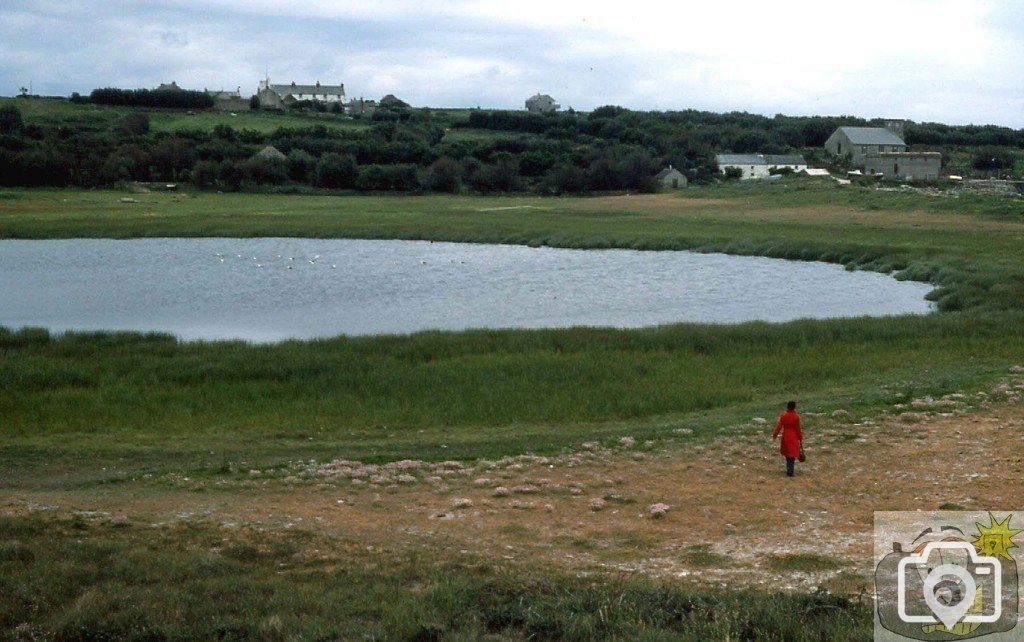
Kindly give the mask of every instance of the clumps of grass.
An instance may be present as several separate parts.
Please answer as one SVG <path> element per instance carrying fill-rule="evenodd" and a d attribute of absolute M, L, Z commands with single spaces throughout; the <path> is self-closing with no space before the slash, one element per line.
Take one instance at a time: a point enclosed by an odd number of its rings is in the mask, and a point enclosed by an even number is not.
<path fill-rule="evenodd" d="M 21 542 L 15 541 L 7 541 L 5 542 L 0 542 L 0 562 L 14 562 L 29 563 L 35 560 L 35 555 L 32 549 L 27 545 Z"/>
<path fill-rule="evenodd" d="M 811 553 L 792 553 L 790 554 L 774 554 L 766 556 L 765 563 L 770 570 L 781 572 L 789 571 L 810 572 L 836 570 L 845 566 L 842 561 L 832 557 Z"/>
<path fill-rule="evenodd" d="M 84 533 L 70 528 L 66 521 L 31 517 L 0 520 L 2 532 L 35 533 L 31 563 L 23 552 L 0 558 L 0 628 L 36 639 L 431 639 L 530 639 L 597 640 L 649 638 L 697 639 L 852 640 L 871 636 L 871 608 L 844 598 L 821 594 L 769 593 L 692 588 L 641 579 L 593 575 L 584 578 L 547 569 L 502 566 L 474 558 L 447 559 L 443 550 L 421 550 L 407 556 L 355 548 L 330 540 L 270 531 L 252 534 L 197 524 L 161 529 L 118 530 L 97 526 Z M 318 563 L 282 567 L 278 556 L 262 552 L 298 548 L 330 555 L 330 569 Z M 226 537 L 240 539 L 233 548 L 217 550 Z"/>
<path fill-rule="evenodd" d="M 678 558 L 680 562 L 690 567 L 707 568 L 724 568 L 732 565 L 733 561 L 731 557 L 712 551 L 709 544 L 690 545 Z"/>

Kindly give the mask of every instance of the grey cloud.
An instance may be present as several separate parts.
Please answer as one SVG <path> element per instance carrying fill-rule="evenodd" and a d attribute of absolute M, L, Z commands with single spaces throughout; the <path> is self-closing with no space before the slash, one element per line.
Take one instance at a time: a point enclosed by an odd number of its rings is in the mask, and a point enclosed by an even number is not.
<path fill-rule="evenodd" d="M 952 122 L 995 122 L 1019 127 L 1024 125 L 1024 63 L 1012 54 L 974 70 L 913 56 L 866 70 L 821 73 L 798 59 L 748 72 L 724 59 L 721 51 L 666 55 L 643 51 L 616 33 L 601 33 L 583 25 L 554 27 L 530 26 L 480 18 L 426 16 L 422 12 L 409 16 L 352 18 L 305 14 L 298 4 L 290 12 L 246 10 L 244 4 L 217 6 L 155 2 L 122 3 L 7 0 L 0 9 L 0 94 L 13 94 L 31 79 L 37 92 L 63 94 L 106 85 L 151 86 L 173 79 L 185 87 L 241 87 L 252 92 L 267 69 L 276 80 L 344 82 L 350 95 L 372 97 L 392 92 L 416 105 L 520 108 L 525 97 L 537 91 L 553 94 L 562 104 L 586 110 L 608 103 L 639 109 L 682 109 L 741 110 L 771 114 L 855 113 L 866 116 L 896 116 Z M 1010 53 L 1019 49 L 1024 20 L 1014 12 L 1002 9 L 988 18 L 993 42 Z"/>

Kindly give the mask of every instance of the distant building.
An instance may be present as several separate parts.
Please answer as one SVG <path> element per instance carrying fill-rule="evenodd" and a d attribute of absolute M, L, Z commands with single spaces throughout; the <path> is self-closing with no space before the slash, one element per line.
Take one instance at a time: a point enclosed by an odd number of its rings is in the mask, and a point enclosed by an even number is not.
<path fill-rule="evenodd" d="M 902 132 L 902 121 L 890 121 L 890 127 L 885 128 L 877 127 L 840 127 L 829 137 L 825 144 L 825 149 L 834 156 L 838 157 L 849 156 L 854 166 L 863 166 L 865 155 L 877 153 L 907 152 L 907 146 L 902 137 L 897 131 Z"/>
<path fill-rule="evenodd" d="M 176 84 L 176 81 L 172 81 L 171 83 L 162 83 L 155 89 L 158 91 L 182 91 L 182 88 Z"/>
<path fill-rule="evenodd" d="M 887 180 L 933 181 L 938 179 L 941 166 L 941 154 L 937 152 L 879 152 L 866 155 L 864 159 L 865 173 L 872 175 L 880 175 Z"/>
<path fill-rule="evenodd" d="M 214 99 L 214 108 L 223 111 L 244 111 L 250 109 L 250 100 L 242 97 L 240 87 L 237 87 L 235 91 L 214 91 L 206 90 L 204 91 Z"/>
<path fill-rule="evenodd" d="M 728 168 L 736 168 L 741 170 L 741 180 L 765 178 L 772 174 L 772 170 L 777 170 L 788 168 L 795 172 L 805 171 L 807 167 L 806 160 L 800 155 L 733 154 L 718 154 L 716 159 L 720 172 L 725 173 Z"/>
<path fill-rule="evenodd" d="M 673 189 L 685 188 L 689 185 L 687 177 L 669 164 L 669 167 L 658 173 L 655 178 L 662 188 Z"/>
<path fill-rule="evenodd" d="M 346 113 L 352 116 L 358 116 L 366 118 L 371 117 L 378 107 L 377 101 L 360 98 L 351 100 L 345 107 Z"/>
<path fill-rule="evenodd" d="M 539 93 L 525 100 L 525 105 L 528 111 L 533 112 L 552 112 L 557 111 L 560 107 L 550 95 L 543 95 Z"/>
<path fill-rule="evenodd" d="M 825 177 L 830 176 L 830 172 L 826 169 L 820 168 L 808 168 L 802 171 L 806 176 L 820 177 Z"/>
<path fill-rule="evenodd" d="M 334 85 L 323 85 L 318 81 L 313 85 L 301 85 L 294 82 L 287 84 L 272 84 L 269 78 L 259 83 L 258 95 L 261 108 L 268 109 L 280 109 L 288 107 L 299 101 L 316 101 L 328 104 L 335 103 L 344 104 L 345 100 L 344 84 Z"/>

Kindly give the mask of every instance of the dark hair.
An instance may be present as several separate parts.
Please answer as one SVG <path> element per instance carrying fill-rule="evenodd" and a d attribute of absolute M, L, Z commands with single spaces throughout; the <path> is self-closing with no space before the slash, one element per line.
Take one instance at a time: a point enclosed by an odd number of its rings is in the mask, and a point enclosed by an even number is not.
<path fill-rule="evenodd" d="M 787 402 L 787 410 L 791 411 L 795 410 L 796 406 L 796 402 L 791 400 Z"/>

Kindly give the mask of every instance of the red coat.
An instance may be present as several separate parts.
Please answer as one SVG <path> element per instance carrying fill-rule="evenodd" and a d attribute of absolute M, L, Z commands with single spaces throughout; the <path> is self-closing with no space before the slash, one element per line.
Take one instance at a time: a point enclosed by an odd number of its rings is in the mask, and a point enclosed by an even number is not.
<path fill-rule="evenodd" d="M 780 450 L 782 456 L 795 458 L 799 455 L 802 442 L 802 432 L 800 422 L 800 418 L 797 412 L 787 410 L 781 414 L 772 435 L 773 441 L 781 432 L 782 436 Z"/>

